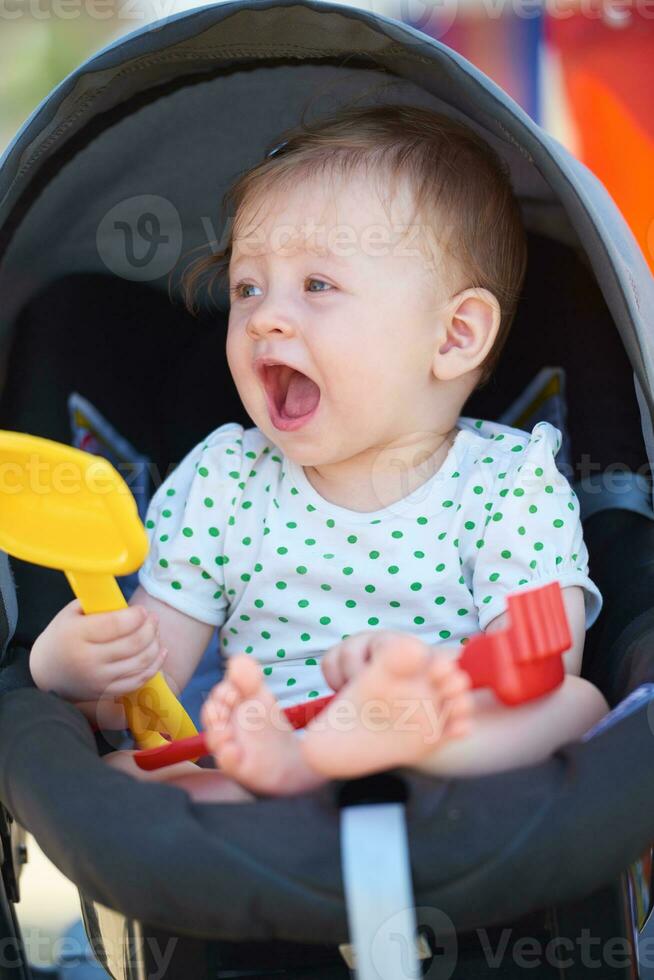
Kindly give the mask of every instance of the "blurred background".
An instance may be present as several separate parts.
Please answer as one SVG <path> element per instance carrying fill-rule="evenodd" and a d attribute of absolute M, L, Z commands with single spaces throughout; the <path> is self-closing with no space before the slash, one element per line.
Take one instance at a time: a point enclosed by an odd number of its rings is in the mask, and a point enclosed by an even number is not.
<path fill-rule="evenodd" d="M 654 272 L 654 0 L 361 0 L 354 5 L 402 21 L 458 51 L 505 90 L 539 124 L 577 156 L 600 178 L 621 208 Z M 0 0 L 0 155 L 38 105 L 63 78 L 100 49 L 149 24 L 202 5 L 191 0 Z M 101 976 L 103 972 L 86 964 L 76 890 L 47 860 L 33 840 L 29 841 L 29 861 L 21 880 L 22 900 L 17 908 L 31 960 L 42 968 L 57 961 L 66 977 Z M 60 937 L 72 927 L 65 945 Z"/>
<path fill-rule="evenodd" d="M 605 184 L 627 218 L 647 258 L 654 270 L 654 83 L 654 0 L 361 0 L 354 5 L 400 20 L 456 49 L 510 94 L 535 120 L 592 169 Z M 203 5 L 189 0 L 0 0 L 0 154 L 33 110 L 63 78 L 102 47 L 151 23 Z"/>

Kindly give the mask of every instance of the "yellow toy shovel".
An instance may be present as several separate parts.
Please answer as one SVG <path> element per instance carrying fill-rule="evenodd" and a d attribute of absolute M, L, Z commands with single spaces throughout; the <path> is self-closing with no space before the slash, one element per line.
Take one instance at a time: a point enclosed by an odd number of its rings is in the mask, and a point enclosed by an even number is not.
<path fill-rule="evenodd" d="M 29 562 L 63 571 L 85 614 L 121 609 L 127 605 L 114 576 L 131 573 L 140 567 L 148 552 L 148 538 L 138 514 L 136 503 L 126 483 L 107 459 L 48 439 L 0 429 L 0 547 L 11 555 Z M 160 732 L 176 739 L 197 735 L 195 726 L 159 672 L 136 691 L 119 698 L 124 707 L 131 732 L 141 749 L 168 744 Z"/>

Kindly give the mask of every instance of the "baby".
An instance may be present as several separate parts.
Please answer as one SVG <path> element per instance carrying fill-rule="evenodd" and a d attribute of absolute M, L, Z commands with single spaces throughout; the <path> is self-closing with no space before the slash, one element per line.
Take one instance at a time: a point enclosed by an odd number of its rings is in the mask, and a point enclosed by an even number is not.
<path fill-rule="evenodd" d="M 229 190 L 235 216 L 227 246 L 190 267 L 183 294 L 191 312 L 199 282 L 208 271 L 212 282 L 227 274 L 231 301 L 226 350 L 230 371 L 254 427 L 224 423 L 193 448 L 154 494 L 146 520 L 151 546 L 128 610 L 84 616 L 76 599 L 61 611 L 34 644 L 30 665 L 37 685 L 100 710 L 162 669 L 173 689 L 183 690 L 218 626 L 227 673 L 202 706 L 202 723 L 220 771 L 183 763 L 148 775 L 135 767 L 131 753 L 116 752 L 106 761 L 141 778 L 171 781 L 199 800 L 235 800 L 308 791 L 324 781 L 405 766 L 440 775 L 471 775 L 534 763 L 580 735 L 609 710 L 604 697 L 580 675 L 585 632 L 601 612 L 602 596 L 590 578 L 577 497 L 555 463 L 561 433 L 545 421 L 528 432 L 459 414 L 472 392 L 489 379 L 513 320 L 526 266 L 526 238 L 507 170 L 493 150 L 466 126 L 425 109 L 401 105 L 347 108 L 295 132 Z M 553 693 L 509 710 L 488 690 L 471 691 L 469 678 L 455 662 L 471 634 L 507 627 L 507 594 L 559 580 L 574 642 L 565 655 L 565 680 Z M 281 708 L 339 693 L 300 733 L 293 730 Z"/>

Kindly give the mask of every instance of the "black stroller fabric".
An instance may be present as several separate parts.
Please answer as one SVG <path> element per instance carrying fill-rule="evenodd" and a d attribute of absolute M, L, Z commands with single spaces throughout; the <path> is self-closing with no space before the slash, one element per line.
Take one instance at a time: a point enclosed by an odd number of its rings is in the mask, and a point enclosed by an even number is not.
<path fill-rule="evenodd" d="M 112 45 L 63 83 L 32 118 L 3 159 L 0 174 L 0 289 L 7 298 L 0 319 L 4 371 L 0 426 L 68 441 L 66 398 L 72 389 L 88 396 L 165 474 L 217 419 L 247 423 L 223 359 L 225 304 L 193 321 L 167 292 L 167 274 L 143 284 L 110 274 L 97 255 L 96 230 L 111 205 L 133 201 L 146 191 L 174 200 L 191 249 L 197 215 L 239 169 L 258 161 L 273 134 L 298 119 L 311 81 L 337 101 L 380 93 L 440 107 L 471 122 L 508 159 L 529 232 L 529 270 L 516 324 L 495 380 L 466 404 L 465 414 L 497 417 L 541 366 L 563 365 L 569 378 L 569 427 L 575 461 L 587 453 L 604 469 L 617 463 L 634 473 L 650 464 L 654 340 L 643 319 L 654 300 L 652 277 L 623 219 L 598 181 L 485 77 L 448 48 L 389 19 L 329 3 L 222 3 L 181 15 Z M 90 727 L 73 706 L 34 687 L 27 668 L 28 647 L 52 615 L 72 597 L 62 575 L 13 561 L 18 595 L 19 621 L 0 673 L 0 800 L 85 895 L 136 919 L 182 934 L 238 940 L 340 943 L 348 940 L 339 847 L 339 806 L 352 784 L 333 783 L 300 798 L 259 799 L 255 804 L 199 805 L 171 786 L 138 783 L 103 765 Z M 443 910 L 458 931 L 508 922 L 555 904 L 583 899 L 613 880 L 650 846 L 654 831 L 652 715 L 647 702 L 588 741 L 571 743 L 538 765 L 480 778 L 439 780 L 402 769 L 416 905 Z M 640 685 L 654 683 L 653 519 L 617 502 L 584 520 L 592 574 L 606 605 L 587 637 L 583 671 L 615 706 Z M 185 377 L 192 367 L 211 376 L 206 401 L 189 398 Z M 385 793 L 387 783 L 363 784 L 362 794 Z M 151 396 L 162 385 L 173 386 L 165 404 Z M 152 353 L 155 330 L 171 338 Z"/>

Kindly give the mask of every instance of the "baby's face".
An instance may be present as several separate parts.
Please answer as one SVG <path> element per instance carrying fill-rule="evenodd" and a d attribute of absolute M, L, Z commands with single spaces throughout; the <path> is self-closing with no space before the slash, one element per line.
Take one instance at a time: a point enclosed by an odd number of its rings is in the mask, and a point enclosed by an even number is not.
<path fill-rule="evenodd" d="M 316 179 L 245 212 L 234 240 L 229 271 L 231 303 L 227 341 L 227 359 L 243 404 L 255 425 L 301 466 L 337 462 L 406 436 L 424 435 L 433 425 L 434 377 L 431 366 L 438 325 L 438 311 L 447 299 L 437 245 L 423 247 L 429 236 L 424 224 L 406 231 L 413 207 L 407 189 L 401 187 L 386 211 L 375 189 L 361 177 L 325 187 Z M 278 360 L 309 377 L 303 381 L 287 369 L 259 367 L 258 358 Z"/>

